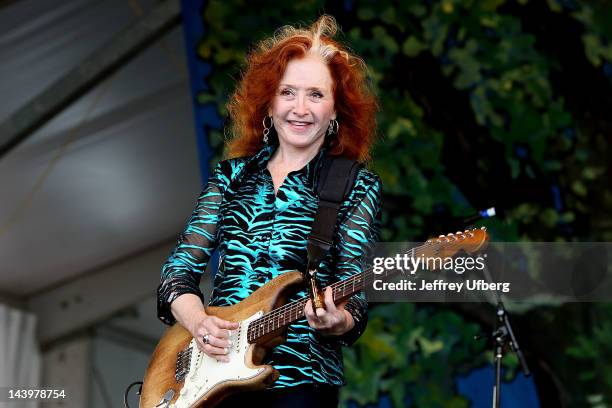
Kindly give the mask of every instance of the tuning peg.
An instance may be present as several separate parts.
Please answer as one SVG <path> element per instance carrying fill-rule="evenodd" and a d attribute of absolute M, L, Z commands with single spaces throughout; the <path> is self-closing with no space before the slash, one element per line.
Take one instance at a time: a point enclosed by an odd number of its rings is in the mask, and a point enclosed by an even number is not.
<path fill-rule="evenodd" d="M 481 230 L 485 231 L 488 229 L 484 226 L 480 228 Z"/>

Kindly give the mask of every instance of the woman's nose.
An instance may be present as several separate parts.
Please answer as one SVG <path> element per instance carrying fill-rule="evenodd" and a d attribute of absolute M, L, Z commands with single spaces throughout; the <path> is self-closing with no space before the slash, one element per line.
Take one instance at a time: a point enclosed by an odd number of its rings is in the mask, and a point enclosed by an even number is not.
<path fill-rule="evenodd" d="M 308 112 L 307 104 L 304 97 L 299 97 L 295 99 L 294 113 L 299 116 L 303 116 L 307 114 Z"/>

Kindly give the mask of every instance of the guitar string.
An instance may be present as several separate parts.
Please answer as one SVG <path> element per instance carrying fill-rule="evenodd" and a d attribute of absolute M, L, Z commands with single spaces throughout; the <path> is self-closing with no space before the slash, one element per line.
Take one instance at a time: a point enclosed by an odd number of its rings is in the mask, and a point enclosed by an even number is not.
<path fill-rule="evenodd" d="M 307 300 L 307 296 L 282 306 L 267 314 L 251 322 L 247 330 L 247 336 L 250 337 L 255 332 L 254 340 L 298 319 L 303 316 L 303 308 Z M 351 282 L 354 289 L 356 279 L 357 281 L 362 274 L 365 280 L 358 285 L 362 285 L 373 269 L 372 267 L 362 272 L 344 280 L 331 285 L 333 294 L 333 300 L 336 300 L 335 295 L 342 290 L 341 297 L 345 295 L 346 286 Z M 414 258 L 415 250 L 421 250 L 436 244 L 452 243 L 458 239 L 449 240 L 447 236 L 436 239 L 432 239 L 417 247 L 413 248 L 406 253 L 412 252 L 411 258 Z M 468 237 L 473 238 L 473 230 L 460 233 L 460 241 Z M 440 249 L 440 244 L 434 250 L 439 253 Z M 292 318 L 293 312 L 296 312 L 296 317 Z M 287 323 L 287 313 L 290 317 Z M 279 321 L 282 316 L 283 324 Z M 439 240 L 446 237 L 446 241 Z M 273 328 L 269 329 L 271 324 Z M 268 330 L 264 330 L 267 326 Z"/>
<path fill-rule="evenodd" d="M 247 336 L 250 337 L 255 332 L 254 340 L 275 330 L 303 316 L 303 308 L 308 300 L 306 296 L 282 306 L 267 314 L 251 322 L 247 331 Z M 367 279 L 373 270 L 373 266 L 340 282 L 336 282 L 331 285 L 333 294 L 333 300 L 335 301 L 337 297 L 335 296 L 341 289 L 342 293 L 340 297 L 344 296 L 348 284 L 351 283 L 351 286 L 355 287 L 355 281 L 360 279 L 362 275 L 364 279 L 358 284 L 363 286 L 363 282 Z M 427 241 L 422 245 L 408 250 L 405 254 L 412 252 L 412 257 L 414 257 L 414 252 L 441 242 L 437 241 Z M 278 322 L 272 330 L 265 331 L 265 326 L 268 326 L 276 320 Z M 295 311 L 297 316 L 293 320 L 291 316 Z M 283 324 L 280 323 L 279 317 L 283 317 Z M 288 313 L 289 315 L 289 322 L 285 322 Z"/>
<path fill-rule="evenodd" d="M 304 297 L 300 299 L 287 304 L 280 308 L 251 322 L 249 326 L 248 333 L 250 339 L 255 334 L 254 340 L 291 322 L 298 319 L 303 316 L 303 310 L 308 298 Z M 372 273 L 371 269 L 362 272 L 340 282 L 337 282 L 331 285 L 335 301 L 338 298 L 338 294 L 342 293 L 340 297 L 346 294 L 346 289 L 350 286 L 356 287 L 355 281 L 360 281 L 360 275 L 366 280 L 368 275 Z M 273 329 L 269 330 L 272 322 Z M 295 313 L 295 319 L 293 316 Z M 360 282 L 357 286 L 361 284 Z"/>
<path fill-rule="evenodd" d="M 269 313 L 255 320 L 249 325 L 248 334 L 252 336 L 255 333 L 253 340 L 270 333 L 264 329 L 273 323 L 273 331 L 303 316 L 303 308 L 307 300 L 306 296 L 300 299 L 280 307 Z M 344 280 L 331 285 L 335 301 L 337 299 L 336 295 L 342 292 L 340 297 L 346 295 L 346 288 L 351 285 L 354 289 L 356 281 L 358 282 L 358 287 L 361 288 L 373 270 L 373 268 L 368 268 L 363 272 L 352 276 Z M 441 242 L 439 241 L 429 241 L 422 245 L 411 249 L 407 253 L 412 252 L 413 258 L 416 250 L 420 250 Z M 294 311 L 296 315 L 295 319 L 292 318 Z M 289 322 L 287 322 L 287 315 L 289 315 Z M 283 323 L 280 322 L 280 317 L 282 317 Z M 359 280 L 363 277 L 363 281 Z M 351 293 L 357 292 L 354 290 Z"/>
<path fill-rule="evenodd" d="M 251 336 L 256 332 L 256 338 L 260 337 L 285 325 L 303 316 L 303 309 L 308 299 L 304 297 L 283 306 L 281 311 L 277 309 L 274 313 L 268 314 L 251 322 L 248 330 Z M 331 285 L 333 292 L 333 296 L 334 302 L 338 297 L 342 297 L 347 294 L 347 290 L 351 285 L 353 289 L 357 286 L 360 289 L 363 285 L 363 281 L 367 280 L 372 273 L 372 268 L 350 277 L 340 282 L 337 282 Z M 357 290 L 349 290 L 348 293 L 353 293 Z M 265 328 L 270 329 L 271 324 L 273 328 L 266 331 Z M 293 316 L 295 313 L 295 319 Z"/>

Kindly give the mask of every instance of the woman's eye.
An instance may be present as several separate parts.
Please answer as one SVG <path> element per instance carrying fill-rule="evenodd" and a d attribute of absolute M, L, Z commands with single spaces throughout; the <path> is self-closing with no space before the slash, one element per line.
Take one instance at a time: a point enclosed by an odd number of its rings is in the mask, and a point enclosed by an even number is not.
<path fill-rule="evenodd" d="M 280 94 L 284 96 L 287 96 L 292 94 L 291 90 L 287 89 L 282 89 L 284 90 L 281 90 Z"/>
<path fill-rule="evenodd" d="M 311 95 L 316 98 L 321 98 L 324 96 L 319 92 L 313 92 Z"/>

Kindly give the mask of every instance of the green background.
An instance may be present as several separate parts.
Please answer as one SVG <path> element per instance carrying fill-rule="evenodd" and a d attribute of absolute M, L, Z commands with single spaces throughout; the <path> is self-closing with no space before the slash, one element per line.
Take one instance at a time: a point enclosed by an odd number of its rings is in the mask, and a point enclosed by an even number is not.
<path fill-rule="evenodd" d="M 494 204 L 502 215 L 482 223 L 497 241 L 612 241 L 612 201 L 609 140 L 612 128 L 612 8 L 609 2 L 469 0 L 443 1 L 296 1 L 292 2 L 223 0 L 204 2 L 201 15 L 205 31 L 196 51 L 201 59 L 213 67 L 206 79 L 209 89 L 198 94 L 198 104 L 215 106 L 220 117 L 226 118 L 225 104 L 237 81 L 249 48 L 284 24 L 311 24 L 322 12 L 334 15 L 343 30 L 339 38 L 365 60 L 371 71 L 371 80 L 381 103 L 377 140 L 371 166 L 381 177 L 384 185 L 382 241 L 423 241 L 430 237 L 456 231 L 457 218 Z M 347 386 L 342 389 L 342 402 L 375 403 L 381 394 L 388 394 L 395 406 L 403 406 L 408 396 L 416 407 L 467 407 L 470 403 L 456 392 L 455 378 L 493 360 L 487 344 L 471 340 L 475 334 L 491 329 L 495 316 L 491 305 L 465 304 L 396 304 L 372 305 L 368 329 L 354 347 L 345 350 Z M 571 303 L 563 305 L 534 305 L 514 310 L 513 321 L 534 374 L 541 406 L 612 407 L 612 307 L 604 303 Z M 223 129 L 207 129 L 213 164 L 222 157 Z M 517 375 L 516 359 L 510 355 L 506 358 L 506 380 Z"/>

